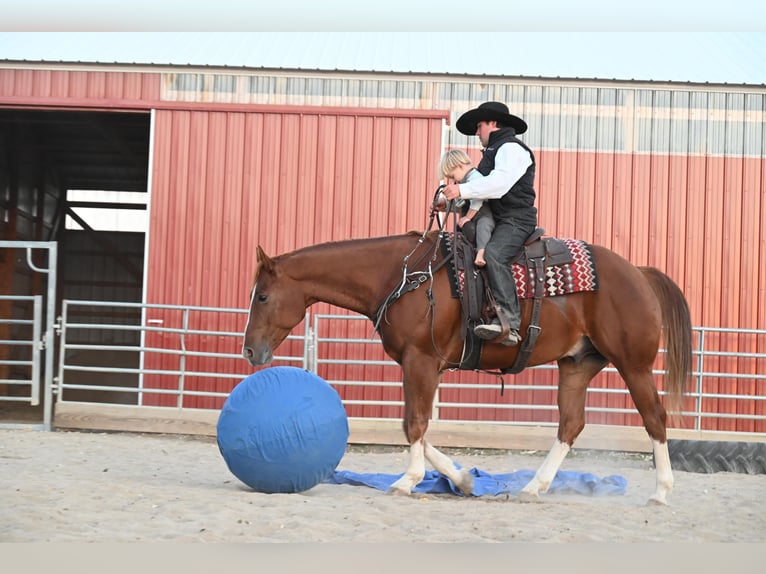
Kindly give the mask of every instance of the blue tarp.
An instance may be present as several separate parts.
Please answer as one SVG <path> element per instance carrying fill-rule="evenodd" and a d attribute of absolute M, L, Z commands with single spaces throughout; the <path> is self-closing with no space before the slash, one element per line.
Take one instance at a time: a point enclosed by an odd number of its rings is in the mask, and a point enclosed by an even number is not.
<path fill-rule="evenodd" d="M 601 478 L 589 473 L 573 471 L 558 471 L 548 490 L 549 493 L 573 493 L 587 495 L 625 495 L 627 481 L 624 477 L 612 475 Z M 469 472 L 474 476 L 474 496 L 507 494 L 516 495 L 533 478 L 535 471 L 523 470 L 502 474 L 491 474 L 477 468 L 472 468 Z M 337 484 L 362 485 L 385 491 L 404 474 L 390 474 L 356 473 L 345 470 L 336 470 L 330 478 L 326 479 L 325 483 Z M 435 470 L 426 471 L 425 479 L 412 490 L 416 493 L 450 493 L 462 496 L 461 492 L 447 477 Z"/>

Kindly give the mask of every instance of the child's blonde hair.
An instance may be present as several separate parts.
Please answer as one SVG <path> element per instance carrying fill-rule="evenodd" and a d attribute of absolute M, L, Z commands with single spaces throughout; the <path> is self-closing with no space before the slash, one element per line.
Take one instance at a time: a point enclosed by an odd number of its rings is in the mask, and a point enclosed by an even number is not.
<path fill-rule="evenodd" d="M 472 167 L 472 161 L 466 152 L 458 149 L 454 149 L 446 152 L 441 157 L 439 165 L 439 173 L 441 178 L 448 178 L 455 168 L 467 165 Z"/>

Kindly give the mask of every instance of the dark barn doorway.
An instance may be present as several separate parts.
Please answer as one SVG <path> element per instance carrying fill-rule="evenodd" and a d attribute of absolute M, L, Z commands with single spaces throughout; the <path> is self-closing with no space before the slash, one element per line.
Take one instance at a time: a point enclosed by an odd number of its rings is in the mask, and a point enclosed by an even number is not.
<path fill-rule="evenodd" d="M 151 114 L 147 111 L 0 108 L 0 240 L 58 242 L 57 282 L 55 286 L 57 315 L 60 311 L 62 299 L 142 302 L 145 240 L 148 217 L 147 207 L 150 154 Z M 1 382 L 12 379 L 14 369 L 22 368 L 24 349 L 1 341 L 12 342 L 21 336 L 15 323 L 30 314 L 29 303 L 12 297 L 22 295 L 47 295 L 47 274 L 34 272 L 20 254 L 12 250 L 0 250 L 0 318 L 6 317 L 9 321 L 0 323 L 0 424 L 34 422 L 42 415 L 42 405 L 33 406 L 2 399 L 15 393 L 14 385 Z M 76 321 L 97 325 L 116 320 L 103 314 L 119 312 L 86 307 Z M 82 353 L 81 357 L 67 357 L 67 362 L 96 366 L 111 359 L 95 353 Z M 84 332 L 84 344 L 110 336 L 106 332 L 95 328 Z M 123 309 L 116 321 L 129 324 L 140 323 L 140 313 L 127 313 Z M 119 362 L 127 367 L 138 365 L 138 354 L 127 353 Z M 82 397 L 68 396 L 66 400 L 98 400 L 96 391 L 83 390 Z M 45 352 L 56 352 L 56 344 L 45 343 Z M 33 265 L 46 269 L 48 261 L 36 260 Z M 43 259 L 46 253 L 42 249 L 35 257 Z M 139 346 L 137 341 L 123 341 L 127 345 Z M 100 379 L 97 384 L 110 384 Z"/>

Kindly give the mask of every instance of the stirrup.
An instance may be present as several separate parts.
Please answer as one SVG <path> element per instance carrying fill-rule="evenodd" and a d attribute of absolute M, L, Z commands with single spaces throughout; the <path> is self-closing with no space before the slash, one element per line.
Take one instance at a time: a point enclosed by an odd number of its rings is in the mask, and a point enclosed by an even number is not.
<path fill-rule="evenodd" d="M 517 330 L 511 329 L 508 334 L 500 343 L 505 346 L 514 346 L 518 345 L 521 341 L 521 337 Z"/>

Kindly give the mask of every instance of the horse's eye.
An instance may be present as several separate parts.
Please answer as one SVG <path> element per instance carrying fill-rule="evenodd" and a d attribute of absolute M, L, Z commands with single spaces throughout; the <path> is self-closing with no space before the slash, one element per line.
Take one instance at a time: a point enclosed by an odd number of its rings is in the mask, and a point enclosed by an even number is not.
<path fill-rule="evenodd" d="M 264 302 L 268 299 L 268 295 L 264 294 L 257 294 L 257 298 L 258 302 Z"/>

